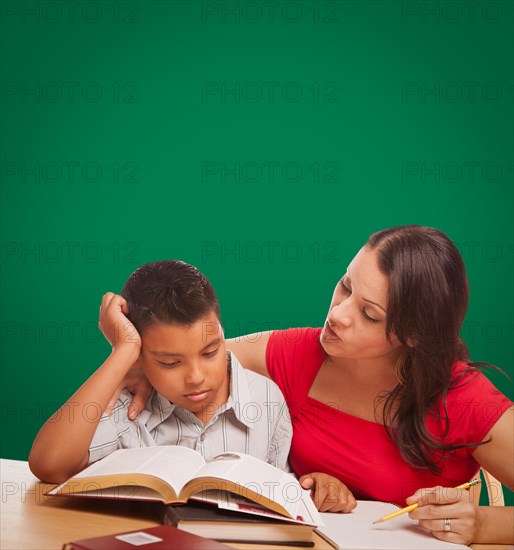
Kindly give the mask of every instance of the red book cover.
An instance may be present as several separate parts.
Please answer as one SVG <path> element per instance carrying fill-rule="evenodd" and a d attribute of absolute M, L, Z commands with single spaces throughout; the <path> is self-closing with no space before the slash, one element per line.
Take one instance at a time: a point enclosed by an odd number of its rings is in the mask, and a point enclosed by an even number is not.
<path fill-rule="evenodd" d="M 97 537 L 70 542 L 63 545 L 62 550 L 169 550 L 173 548 L 179 548 L 185 550 L 233 550 L 229 546 L 206 538 L 195 535 L 170 526 L 160 526 L 142 530 Z"/>

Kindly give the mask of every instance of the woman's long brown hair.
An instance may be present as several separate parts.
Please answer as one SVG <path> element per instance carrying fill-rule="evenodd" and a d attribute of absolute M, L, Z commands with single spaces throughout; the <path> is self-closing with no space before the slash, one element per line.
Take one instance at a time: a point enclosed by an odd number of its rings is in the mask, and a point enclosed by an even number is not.
<path fill-rule="evenodd" d="M 467 362 L 470 369 L 475 370 L 470 360 L 467 348 L 460 336 L 460 330 L 468 307 L 469 289 L 464 263 L 458 250 L 451 240 L 442 232 L 434 228 L 412 225 L 389 228 L 373 234 L 368 239 L 367 246 L 377 251 L 379 267 L 389 279 L 386 331 L 387 338 L 393 333 L 405 347 L 406 357 L 402 373 L 403 380 L 395 389 L 384 397 L 384 425 L 405 459 L 410 465 L 436 473 L 441 470 L 440 459 L 449 452 L 458 448 L 477 446 L 479 442 L 458 446 L 444 443 L 449 427 L 447 418 L 446 399 L 448 391 L 459 384 L 462 375 L 452 381 L 452 366 L 457 359 Z M 427 431 L 426 416 L 434 412 L 441 403 L 443 412 L 441 420 L 445 426 L 445 435 L 437 440 Z"/>

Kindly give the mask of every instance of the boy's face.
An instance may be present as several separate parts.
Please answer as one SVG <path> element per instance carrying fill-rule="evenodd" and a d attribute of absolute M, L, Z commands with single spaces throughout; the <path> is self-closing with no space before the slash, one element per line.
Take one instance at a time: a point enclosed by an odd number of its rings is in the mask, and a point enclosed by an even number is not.
<path fill-rule="evenodd" d="M 142 335 L 142 346 L 139 361 L 149 381 L 157 391 L 171 402 L 192 412 L 205 424 L 219 407 L 227 401 L 229 394 L 229 385 L 230 379 L 228 374 L 225 344 L 222 328 L 216 314 L 212 311 L 191 325 L 185 326 L 170 324 L 155 324 L 147 328 Z"/>

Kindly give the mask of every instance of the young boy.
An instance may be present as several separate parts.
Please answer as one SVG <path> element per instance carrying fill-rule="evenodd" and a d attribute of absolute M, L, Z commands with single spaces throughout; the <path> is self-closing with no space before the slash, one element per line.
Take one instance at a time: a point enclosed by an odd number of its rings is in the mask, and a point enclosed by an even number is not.
<path fill-rule="evenodd" d="M 225 451 L 245 452 L 290 472 L 287 459 L 291 442 L 292 430 L 284 399 L 278 387 L 269 379 L 242 368 L 235 356 L 226 352 L 218 301 L 212 285 L 198 269 L 181 261 L 170 260 L 145 264 L 129 276 L 120 296 L 110 293 L 104 294 L 100 310 L 100 328 L 112 347 L 112 352 L 105 362 L 41 428 L 34 442 L 29 458 L 30 469 L 39 478 L 48 482 L 60 483 L 77 473 L 87 465 L 106 456 L 117 449 L 158 445 L 180 445 L 192 448 L 201 453 L 207 460 Z M 154 388 L 145 408 L 134 421 L 129 420 L 128 412 L 131 396 L 125 389 L 110 416 L 102 415 L 116 389 L 132 367 L 140 367 Z"/>

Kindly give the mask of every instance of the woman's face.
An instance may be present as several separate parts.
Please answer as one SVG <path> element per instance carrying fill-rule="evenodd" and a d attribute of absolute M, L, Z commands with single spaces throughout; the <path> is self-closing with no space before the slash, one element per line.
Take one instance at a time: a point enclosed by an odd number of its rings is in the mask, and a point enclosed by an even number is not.
<path fill-rule="evenodd" d="M 348 266 L 347 271 L 335 288 L 326 321 L 321 334 L 321 343 L 326 353 L 331 356 L 352 359 L 369 359 L 390 356 L 394 362 L 403 347 L 392 333 L 389 341 L 385 336 L 388 296 L 388 278 L 379 270 L 376 250 L 363 247 Z"/>

